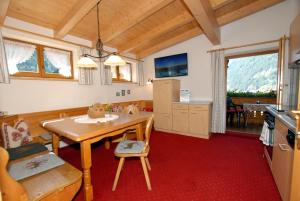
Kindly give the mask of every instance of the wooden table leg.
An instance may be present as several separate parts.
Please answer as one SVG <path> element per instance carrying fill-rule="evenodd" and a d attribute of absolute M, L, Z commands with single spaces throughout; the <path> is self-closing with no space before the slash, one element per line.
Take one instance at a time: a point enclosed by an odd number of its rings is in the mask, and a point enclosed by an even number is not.
<path fill-rule="evenodd" d="M 81 147 L 81 165 L 83 170 L 83 174 L 84 190 L 85 201 L 89 201 L 93 200 L 93 187 L 91 183 L 91 178 L 90 169 L 92 165 L 91 158 L 91 145 L 88 141 L 84 141 L 80 143 Z"/>
<path fill-rule="evenodd" d="M 142 141 L 144 137 L 143 138 L 144 133 L 142 125 L 142 123 L 141 123 L 139 124 L 138 124 L 136 129 L 137 135 L 137 140 Z"/>
<path fill-rule="evenodd" d="M 55 154 L 58 155 L 58 151 L 60 138 L 57 134 L 53 133 L 52 134 L 52 149 Z"/>
<path fill-rule="evenodd" d="M 110 141 L 107 137 L 104 144 L 105 145 L 105 149 L 109 150 L 110 148 Z"/>

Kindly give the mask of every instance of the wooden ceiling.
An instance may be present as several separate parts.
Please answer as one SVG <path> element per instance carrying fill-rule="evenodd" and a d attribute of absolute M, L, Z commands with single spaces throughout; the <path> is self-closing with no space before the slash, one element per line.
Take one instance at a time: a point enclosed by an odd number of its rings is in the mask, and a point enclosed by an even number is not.
<path fill-rule="evenodd" d="M 220 43 L 220 27 L 283 1 L 285 0 L 102 0 L 99 7 L 100 25 L 101 38 L 106 46 L 114 47 L 121 53 L 129 52 L 137 55 L 138 58 L 142 58 L 160 50 L 168 47 L 198 35 L 204 33 L 211 42 L 215 45 Z M 62 39 L 67 34 L 76 36 L 96 42 L 97 38 L 96 4 L 100 0 L 0 0 L 0 25 L 4 22 L 5 15 L 55 30 L 55 37 Z"/>

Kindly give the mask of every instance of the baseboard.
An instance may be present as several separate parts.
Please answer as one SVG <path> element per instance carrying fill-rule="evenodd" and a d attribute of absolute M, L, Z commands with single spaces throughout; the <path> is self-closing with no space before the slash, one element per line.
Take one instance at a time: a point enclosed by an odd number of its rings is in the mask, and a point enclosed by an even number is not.
<path fill-rule="evenodd" d="M 182 135 L 186 136 L 199 138 L 204 139 L 209 139 L 210 137 L 210 135 L 204 135 L 198 134 L 186 133 L 174 131 L 173 130 L 169 130 L 159 129 L 155 128 L 155 130 L 164 132 L 172 134 Z"/>

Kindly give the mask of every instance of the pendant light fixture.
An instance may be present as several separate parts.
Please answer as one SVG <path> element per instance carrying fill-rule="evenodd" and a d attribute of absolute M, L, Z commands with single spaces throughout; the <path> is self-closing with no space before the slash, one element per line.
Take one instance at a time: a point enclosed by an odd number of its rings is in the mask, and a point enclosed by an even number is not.
<path fill-rule="evenodd" d="M 100 36 L 100 32 L 99 13 L 99 5 L 101 1 L 100 0 L 97 4 L 97 23 L 98 33 L 98 37 L 96 45 L 96 49 L 98 53 L 98 56 L 93 56 L 89 54 L 84 54 L 77 63 L 77 67 L 80 68 L 97 68 L 97 64 L 89 57 L 100 59 L 107 58 L 104 62 L 104 65 L 115 66 L 127 65 L 126 64 L 126 62 L 116 53 L 109 53 L 109 54 L 103 52 L 105 52 L 103 48 L 103 43 Z M 103 54 L 107 54 L 108 55 L 105 55 Z"/>

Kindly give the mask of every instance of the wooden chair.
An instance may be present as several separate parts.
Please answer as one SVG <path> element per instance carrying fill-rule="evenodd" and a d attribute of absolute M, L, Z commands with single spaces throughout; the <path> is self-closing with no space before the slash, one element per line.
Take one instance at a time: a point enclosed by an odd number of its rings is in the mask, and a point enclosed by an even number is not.
<path fill-rule="evenodd" d="M 153 115 L 151 115 L 147 121 L 146 129 L 145 134 L 145 140 L 143 141 L 139 141 L 127 140 L 126 135 L 127 134 L 124 134 L 123 139 L 117 146 L 115 151 L 115 155 L 116 157 L 120 157 L 120 161 L 118 167 L 114 181 L 112 189 L 112 191 L 115 191 L 119 178 L 122 169 L 125 161 L 125 158 L 132 157 L 139 157 L 141 162 L 146 181 L 147 187 L 150 192 L 151 188 L 151 185 L 148 173 L 148 169 L 150 172 L 151 168 L 148 158 L 148 156 L 150 149 L 149 142 L 152 129 L 153 125 Z"/>
<path fill-rule="evenodd" d="M 123 113 L 127 114 L 134 115 L 139 113 L 139 110 L 137 106 L 135 105 L 128 105 L 128 106 L 124 108 Z M 129 130 L 125 131 L 127 138 L 127 140 L 134 139 L 136 139 L 136 130 L 134 129 Z M 123 141 L 123 138 L 122 137 L 120 138 L 121 137 L 114 139 L 113 138 L 112 143 L 117 143 Z"/>
<path fill-rule="evenodd" d="M 6 168 L 8 162 L 9 156 L 7 152 L 4 148 L 0 147 L 0 191 L 2 194 L 3 201 L 58 201 L 62 200 L 67 201 L 71 201 L 79 189 L 81 185 L 82 179 L 82 173 L 74 167 L 67 163 L 39 174 L 23 179 L 18 182 L 13 179 L 8 173 Z M 23 159 L 28 159 L 31 157 L 26 157 Z"/>

